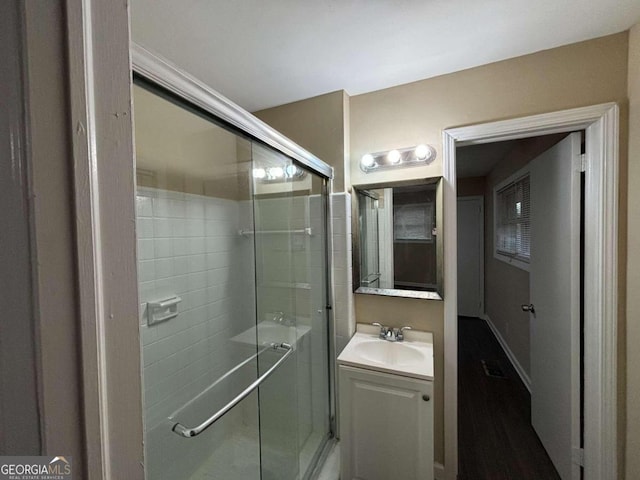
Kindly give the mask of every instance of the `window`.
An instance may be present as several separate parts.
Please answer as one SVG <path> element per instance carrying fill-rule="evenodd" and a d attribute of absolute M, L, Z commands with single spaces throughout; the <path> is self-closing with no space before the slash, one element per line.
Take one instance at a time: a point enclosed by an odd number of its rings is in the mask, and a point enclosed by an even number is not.
<path fill-rule="evenodd" d="M 434 208 L 432 203 L 422 203 L 418 204 L 394 205 L 394 240 L 399 241 L 420 241 L 433 242 L 432 231 L 434 222 L 433 217 Z"/>
<path fill-rule="evenodd" d="M 530 184 L 529 173 L 512 177 L 501 184 L 494 190 L 495 246 L 495 257 L 516 265 L 527 270 L 530 257 L 531 232 L 530 227 Z"/>

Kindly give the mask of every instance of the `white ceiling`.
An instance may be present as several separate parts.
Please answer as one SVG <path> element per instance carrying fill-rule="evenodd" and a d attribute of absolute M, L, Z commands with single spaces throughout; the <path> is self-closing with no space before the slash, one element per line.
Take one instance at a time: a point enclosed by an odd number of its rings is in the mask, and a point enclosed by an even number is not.
<path fill-rule="evenodd" d="M 640 18 L 640 0 L 180 0 L 131 0 L 133 40 L 170 60 L 249 111 L 254 111 L 342 89 L 354 95 L 389 87 L 626 30 Z"/>

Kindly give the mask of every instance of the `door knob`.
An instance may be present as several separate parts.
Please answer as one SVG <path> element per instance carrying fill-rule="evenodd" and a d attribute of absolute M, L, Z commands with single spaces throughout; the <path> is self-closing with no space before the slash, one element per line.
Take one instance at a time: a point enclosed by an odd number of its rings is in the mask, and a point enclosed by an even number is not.
<path fill-rule="evenodd" d="M 535 313 L 535 309 L 533 304 L 528 304 L 530 305 L 522 304 L 521 307 L 522 311 L 529 312 L 533 314 Z"/>

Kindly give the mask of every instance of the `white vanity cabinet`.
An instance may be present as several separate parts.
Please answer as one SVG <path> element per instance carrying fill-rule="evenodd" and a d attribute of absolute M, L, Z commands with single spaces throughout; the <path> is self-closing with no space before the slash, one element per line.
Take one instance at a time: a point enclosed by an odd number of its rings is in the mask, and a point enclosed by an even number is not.
<path fill-rule="evenodd" d="M 425 380 L 349 366 L 340 365 L 339 370 L 341 474 L 341 480 L 432 480 L 434 475 L 433 456 L 433 381 Z"/>

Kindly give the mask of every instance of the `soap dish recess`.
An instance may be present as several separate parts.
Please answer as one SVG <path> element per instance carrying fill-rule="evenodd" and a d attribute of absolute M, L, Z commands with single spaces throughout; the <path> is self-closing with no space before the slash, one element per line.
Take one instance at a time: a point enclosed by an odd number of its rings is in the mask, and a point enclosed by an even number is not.
<path fill-rule="evenodd" d="M 149 326 L 169 320 L 178 316 L 178 304 L 183 300 L 178 296 L 175 296 L 159 301 L 147 303 L 147 325 Z"/>

